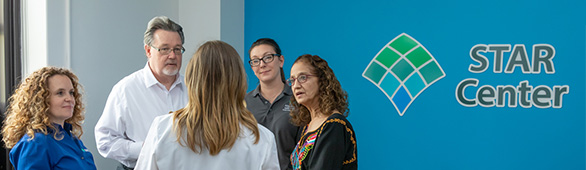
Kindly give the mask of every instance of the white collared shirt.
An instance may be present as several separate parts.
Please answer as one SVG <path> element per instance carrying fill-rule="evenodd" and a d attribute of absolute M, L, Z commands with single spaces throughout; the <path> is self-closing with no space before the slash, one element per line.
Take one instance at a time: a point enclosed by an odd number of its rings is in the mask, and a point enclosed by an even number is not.
<path fill-rule="evenodd" d="M 176 133 L 173 129 L 173 114 L 157 117 L 154 121 L 145 140 L 144 146 L 142 149 L 135 169 L 146 170 L 156 170 L 160 169 L 165 170 L 199 169 L 212 170 L 280 170 L 275 139 L 273 133 L 258 123 L 259 139 L 258 143 L 254 144 L 256 138 L 250 129 L 240 124 L 241 131 L 239 137 L 230 149 L 223 149 L 218 154 L 213 156 L 209 154 L 209 150 L 204 147 L 200 153 L 195 153 L 183 143 L 184 146 L 178 143 Z"/>
<path fill-rule="evenodd" d="M 108 98 L 102 115 L 95 127 L 95 134 L 97 147 L 100 154 L 104 157 L 116 160 L 129 167 L 134 167 L 144 140 L 148 132 L 150 126 L 155 117 L 183 108 L 188 101 L 186 89 L 183 76 L 179 75 L 169 90 L 162 84 L 156 80 L 147 62 L 144 68 L 133 73 L 125 77 L 114 86 Z"/>

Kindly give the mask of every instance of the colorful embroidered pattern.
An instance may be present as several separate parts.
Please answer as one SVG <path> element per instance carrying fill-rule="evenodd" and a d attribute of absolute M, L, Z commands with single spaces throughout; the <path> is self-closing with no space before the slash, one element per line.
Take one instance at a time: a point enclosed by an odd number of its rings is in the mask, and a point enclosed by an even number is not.
<path fill-rule="evenodd" d="M 300 146 L 301 143 L 298 143 L 291 155 L 292 165 L 294 170 L 298 170 L 301 169 L 301 164 L 306 157 L 308 152 L 312 149 L 313 149 L 316 139 L 318 135 L 318 132 L 315 132 L 306 138 L 308 139 Z"/>
<path fill-rule="evenodd" d="M 307 126 L 304 127 L 303 131 L 305 135 L 303 136 L 301 137 L 299 142 L 290 156 L 292 167 L 295 170 L 300 170 L 302 166 L 301 166 L 303 162 L 309 153 L 314 147 L 316 139 L 320 137 L 321 133 L 324 129 L 325 125 L 331 123 L 335 123 L 340 124 L 344 126 L 345 130 L 350 136 L 350 140 L 354 146 L 352 157 L 347 160 L 342 161 L 344 165 L 356 162 L 356 140 L 354 137 L 354 131 L 347 126 L 347 122 L 341 119 L 336 118 L 332 118 L 325 121 L 318 129 L 313 132 L 307 133 L 305 134 Z M 306 134 L 310 136 L 305 137 Z"/>

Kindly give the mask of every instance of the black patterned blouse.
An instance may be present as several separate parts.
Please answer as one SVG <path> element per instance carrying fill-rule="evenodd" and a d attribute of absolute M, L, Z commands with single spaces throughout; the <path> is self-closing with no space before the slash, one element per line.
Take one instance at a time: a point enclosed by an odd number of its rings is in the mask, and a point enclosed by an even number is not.
<path fill-rule="evenodd" d="M 301 130 L 303 135 L 300 139 L 291 156 L 291 163 L 294 170 L 357 170 L 357 147 L 355 133 L 349 121 L 342 114 L 334 114 L 329 116 L 319 128 L 314 131 L 307 132 L 307 125 Z"/>

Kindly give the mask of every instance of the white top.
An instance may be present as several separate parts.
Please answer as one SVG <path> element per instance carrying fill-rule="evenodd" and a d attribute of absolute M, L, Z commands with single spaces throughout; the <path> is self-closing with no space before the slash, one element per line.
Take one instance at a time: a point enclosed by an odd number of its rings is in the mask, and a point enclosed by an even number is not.
<path fill-rule="evenodd" d="M 141 152 L 135 169 L 146 170 L 159 170 L 157 169 L 169 170 L 197 169 L 206 170 L 280 170 L 279 165 L 275 139 L 273 133 L 258 123 L 259 135 L 259 141 L 254 145 L 255 137 L 251 130 L 242 125 L 240 126 L 241 132 L 239 137 L 235 142 L 232 148 L 221 150 L 218 154 L 213 156 L 209 154 L 209 150 L 204 147 L 200 153 L 193 152 L 189 147 L 180 145 L 177 141 L 176 133 L 173 129 L 173 119 L 172 115 L 165 115 L 156 118 L 152 125 Z"/>
<path fill-rule="evenodd" d="M 162 84 L 156 80 L 147 62 L 144 68 L 133 73 L 120 80 L 113 88 L 108 98 L 102 115 L 95 127 L 95 134 L 97 147 L 100 154 L 104 157 L 116 160 L 129 167 L 134 167 L 148 130 L 154 118 L 185 107 L 188 100 L 183 76 L 179 75 L 169 90 Z"/>

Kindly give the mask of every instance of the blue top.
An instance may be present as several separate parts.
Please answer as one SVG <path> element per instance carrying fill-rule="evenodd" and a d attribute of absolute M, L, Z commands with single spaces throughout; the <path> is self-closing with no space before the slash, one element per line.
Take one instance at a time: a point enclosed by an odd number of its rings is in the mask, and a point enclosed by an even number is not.
<path fill-rule="evenodd" d="M 16 170 L 41 169 L 61 170 L 62 169 L 89 170 L 96 170 L 92 154 L 89 151 L 77 137 L 72 136 L 70 132 L 72 128 L 72 124 L 65 123 L 65 129 L 56 124 L 56 126 L 60 132 L 63 132 L 63 139 L 58 140 L 53 137 L 53 132 L 49 127 L 48 129 L 49 133 L 46 135 L 42 133 L 35 133 L 35 137 L 31 141 L 31 137 L 25 134 L 15 146 L 10 150 L 10 160 Z"/>

